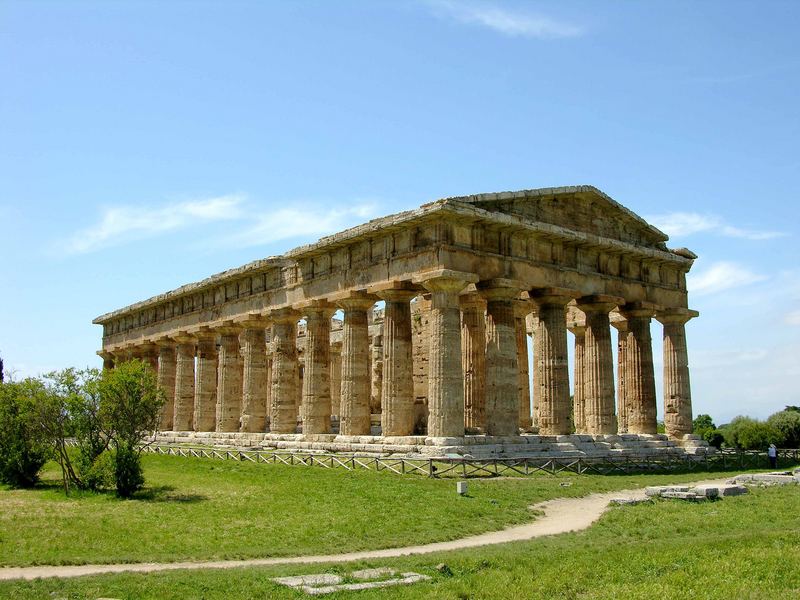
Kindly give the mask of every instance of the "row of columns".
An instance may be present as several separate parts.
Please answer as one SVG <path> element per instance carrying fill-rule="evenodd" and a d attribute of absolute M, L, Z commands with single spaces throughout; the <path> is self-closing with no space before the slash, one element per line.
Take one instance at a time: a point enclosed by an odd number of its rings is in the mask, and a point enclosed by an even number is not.
<path fill-rule="evenodd" d="M 385 301 L 382 341 L 381 422 L 383 436 L 412 436 L 415 427 L 410 303 L 422 287 L 431 295 L 427 436 L 431 437 L 462 437 L 466 431 L 502 436 L 515 435 L 532 426 L 525 321 L 528 312 L 536 311 L 533 365 L 533 388 L 539 433 L 564 434 L 576 431 L 604 435 L 622 430 L 634 433 L 656 433 L 656 402 L 649 320 L 655 315 L 664 325 L 665 413 L 667 432 L 677 437 L 691 431 L 691 407 L 684 324 L 694 314 L 684 309 L 658 313 L 647 304 L 625 304 L 622 299 L 608 296 L 585 296 L 560 288 L 528 289 L 529 302 L 520 302 L 520 284 L 511 280 L 478 281 L 474 274 L 441 271 L 413 282 L 394 282 L 371 292 L 349 292 L 330 301 L 314 301 L 269 312 L 268 317 L 258 315 L 217 328 L 176 335 L 161 343 L 157 361 L 159 383 L 169 396 L 162 428 L 178 430 L 262 432 L 269 426 L 271 433 L 295 433 L 301 391 L 303 434 L 325 434 L 331 431 L 332 402 L 337 401 L 341 435 L 369 435 L 372 387 L 368 314 L 378 297 Z M 573 299 L 585 317 L 585 323 L 569 325 L 575 337 L 575 393 L 570 405 L 566 308 Z M 626 321 L 613 324 L 620 330 L 618 379 L 619 407 L 616 411 L 609 313 L 618 306 Z M 331 370 L 331 317 L 338 307 L 344 312 L 340 369 Z M 302 390 L 298 390 L 297 322 L 302 315 L 306 317 L 307 333 Z M 272 360 L 266 359 L 266 327 L 272 328 Z M 476 292 L 463 293 L 469 283 L 476 283 Z"/>

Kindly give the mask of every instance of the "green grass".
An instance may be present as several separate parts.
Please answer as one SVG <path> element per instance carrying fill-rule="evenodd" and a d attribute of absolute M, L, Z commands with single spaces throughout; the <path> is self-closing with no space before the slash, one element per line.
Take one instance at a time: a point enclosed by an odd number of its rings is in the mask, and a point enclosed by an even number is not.
<path fill-rule="evenodd" d="M 470 481 L 470 497 L 459 497 L 455 492 L 455 481 L 363 471 L 328 470 L 317 467 L 281 466 L 150 455 L 143 458 L 148 487 L 137 499 L 123 501 L 110 494 L 83 494 L 65 497 L 58 485 L 56 468 L 51 464 L 45 472 L 42 485 L 33 490 L 0 490 L 0 565 L 73 564 L 261 557 L 344 552 L 450 540 L 532 519 L 528 505 L 551 498 L 648 485 L 652 483 L 695 480 L 707 474 L 615 476 L 539 476 Z"/>
<path fill-rule="evenodd" d="M 26 598 L 202 598 L 206 599 L 299 598 L 304 595 L 271 582 L 274 576 L 324 572 L 347 573 L 356 568 L 381 565 L 428 574 L 432 580 L 407 587 L 325 596 L 334 600 L 351 596 L 359 599 L 568 598 L 596 599 L 619 598 L 710 598 L 787 599 L 800 597 L 800 487 L 757 489 L 749 495 L 700 504 L 661 500 L 654 504 L 612 508 L 595 526 L 583 532 L 506 545 L 434 555 L 330 566 L 318 565 L 154 573 L 145 575 L 127 574 L 29 582 L 0 583 L 0 597 Z M 453 575 L 441 575 L 434 567 L 444 561 Z"/>

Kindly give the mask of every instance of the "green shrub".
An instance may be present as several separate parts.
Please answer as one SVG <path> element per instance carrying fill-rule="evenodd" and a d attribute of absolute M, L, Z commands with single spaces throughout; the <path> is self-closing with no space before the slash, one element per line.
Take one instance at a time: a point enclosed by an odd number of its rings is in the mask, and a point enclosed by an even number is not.
<path fill-rule="evenodd" d="M 34 408 L 46 391 L 42 383 L 34 379 L 26 379 L 20 382 L 8 382 L 0 384 L 0 481 L 16 487 L 31 487 L 38 481 L 38 473 L 49 457 L 50 448 L 41 430 L 37 425 Z"/>
<path fill-rule="evenodd" d="M 117 494 L 121 497 L 125 498 L 129 498 L 144 485 L 144 479 L 138 451 L 121 445 L 114 453 L 114 475 Z"/>
<path fill-rule="evenodd" d="M 80 479 L 84 488 L 92 490 L 113 489 L 116 487 L 116 483 L 115 462 L 114 453 L 110 451 L 106 451 L 91 460 L 88 455 L 82 453 L 79 457 L 77 463 Z"/>
<path fill-rule="evenodd" d="M 781 437 L 780 446 L 786 448 L 800 448 L 800 412 L 790 409 L 794 407 L 787 407 L 787 409 L 773 414 L 768 418 L 767 423 L 781 433 Z"/>
<path fill-rule="evenodd" d="M 781 444 L 781 433 L 774 427 L 765 422 L 760 421 L 748 417 L 738 416 L 722 429 L 726 445 L 740 449 L 751 450 L 765 450 L 771 443 Z"/>
<path fill-rule="evenodd" d="M 720 448 L 724 442 L 724 436 L 722 432 L 718 429 L 714 429 L 712 430 L 706 430 L 703 435 L 703 439 L 711 446 L 718 448 Z"/>

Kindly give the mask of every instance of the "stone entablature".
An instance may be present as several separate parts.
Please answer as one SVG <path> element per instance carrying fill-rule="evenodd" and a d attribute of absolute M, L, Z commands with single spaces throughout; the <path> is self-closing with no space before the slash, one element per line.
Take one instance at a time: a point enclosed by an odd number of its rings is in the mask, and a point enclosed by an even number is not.
<path fill-rule="evenodd" d="M 441 199 L 413 210 L 375 220 L 286 253 L 251 263 L 99 317 L 93 322 L 102 325 L 105 366 L 133 355 L 148 359 L 158 370 L 162 385 L 172 387 L 162 424 L 177 431 L 295 434 L 334 435 L 339 418 L 347 434 L 460 439 L 465 435 L 514 436 L 527 431 L 559 436 L 575 431 L 593 435 L 654 434 L 656 413 L 650 329 L 652 318 L 664 324 L 666 425 L 672 438 L 691 432 L 691 406 L 684 324 L 697 313 L 688 309 L 685 277 L 696 256 L 686 249 L 668 250 L 667 236 L 590 185 Z M 575 395 L 570 403 L 567 330 L 573 333 Z M 613 378 L 611 326 L 618 330 L 618 377 Z M 528 335 L 533 337 L 533 360 L 528 364 Z"/>

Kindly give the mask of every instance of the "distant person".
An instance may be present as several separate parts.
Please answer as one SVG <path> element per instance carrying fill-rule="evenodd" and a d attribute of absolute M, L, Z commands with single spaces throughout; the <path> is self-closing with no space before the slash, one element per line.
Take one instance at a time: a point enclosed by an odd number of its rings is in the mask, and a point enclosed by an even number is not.
<path fill-rule="evenodd" d="M 775 444 L 770 444 L 768 450 L 768 454 L 770 465 L 772 469 L 777 469 L 777 449 Z"/>

